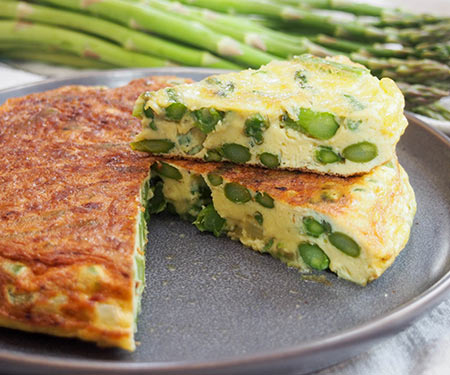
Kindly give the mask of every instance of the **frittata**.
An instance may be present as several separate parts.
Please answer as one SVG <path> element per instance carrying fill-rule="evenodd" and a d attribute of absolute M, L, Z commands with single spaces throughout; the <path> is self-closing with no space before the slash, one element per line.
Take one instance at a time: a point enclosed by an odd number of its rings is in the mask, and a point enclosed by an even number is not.
<path fill-rule="evenodd" d="M 125 87 L 112 90 L 73 86 L 10 100 L 0 107 L 0 289 L 0 326 L 94 341 L 101 345 L 116 346 L 129 350 L 135 347 L 134 339 L 135 323 L 144 282 L 144 248 L 146 241 L 146 229 L 143 204 L 148 200 L 148 171 L 152 160 L 128 148 L 132 133 L 138 131 L 140 124 L 131 114 L 131 108 L 140 92 L 164 87 L 181 81 L 168 77 L 155 77 L 136 81 Z"/>
<path fill-rule="evenodd" d="M 415 198 L 406 173 L 394 158 L 368 174 L 346 178 L 279 170 L 265 171 L 259 168 L 222 163 L 205 163 L 185 160 L 161 159 L 152 166 L 151 188 L 155 195 L 150 201 L 151 210 L 156 213 L 166 206 L 183 217 L 192 221 L 200 230 L 212 232 L 217 236 L 223 233 L 262 253 L 269 253 L 289 265 L 303 270 L 314 269 L 323 270 L 328 268 L 340 277 L 362 285 L 379 277 L 391 264 L 407 243 L 416 208 Z"/>
<path fill-rule="evenodd" d="M 134 149 L 167 156 L 176 156 L 214 161 L 224 160 L 273 168 L 298 169 L 320 173 L 346 176 L 365 173 L 393 158 L 396 144 L 408 123 L 403 114 L 404 98 L 394 82 L 389 78 L 377 79 L 365 67 L 351 62 L 348 58 L 341 56 L 323 59 L 305 54 L 290 61 L 274 61 L 259 69 L 212 76 L 199 82 L 164 89 L 154 92 L 144 92 L 135 103 L 134 114 L 142 120 L 143 129 L 132 144 Z"/>
<path fill-rule="evenodd" d="M 217 236 L 223 233 L 261 252 L 269 253 L 290 265 L 304 270 L 329 268 L 341 277 L 362 284 L 379 276 L 393 261 L 407 241 L 415 209 L 414 195 L 405 173 L 395 158 L 360 177 L 343 178 L 279 170 L 268 171 L 253 167 L 213 162 L 207 163 L 185 160 L 152 158 L 130 150 L 128 142 L 141 126 L 130 110 L 139 93 L 169 86 L 177 90 L 189 81 L 172 77 L 154 77 L 135 81 L 119 89 L 93 88 L 74 86 L 10 100 L 0 108 L 0 247 L 0 326 L 93 341 L 102 346 L 115 346 L 133 351 L 137 316 L 144 283 L 144 249 L 146 241 L 146 219 L 167 208 L 192 221 L 200 230 L 213 232 Z"/>

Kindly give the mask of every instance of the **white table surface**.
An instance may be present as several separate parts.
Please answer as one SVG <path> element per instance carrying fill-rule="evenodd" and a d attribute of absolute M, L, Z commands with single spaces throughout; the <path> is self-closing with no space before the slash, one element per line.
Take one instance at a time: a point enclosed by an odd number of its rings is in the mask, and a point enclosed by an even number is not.
<path fill-rule="evenodd" d="M 417 321 L 407 329 L 391 338 L 384 341 L 367 352 L 337 365 L 315 373 L 315 375 L 444 375 L 450 375 L 450 297 Z M 393 7 L 400 6 L 414 10 L 440 14 L 450 14 L 450 0 L 369 0 L 371 3 Z M 45 76 L 30 73 L 0 64 L 0 89 L 38 81 L 46 78 Z M 39 71 L 48 76 L 61 76 L 74 73 L 63 69 L 48 68 L 44 65 L 34 64 L 30 70 Z M 21 66 L 29 71 L 29 65 Z"/>

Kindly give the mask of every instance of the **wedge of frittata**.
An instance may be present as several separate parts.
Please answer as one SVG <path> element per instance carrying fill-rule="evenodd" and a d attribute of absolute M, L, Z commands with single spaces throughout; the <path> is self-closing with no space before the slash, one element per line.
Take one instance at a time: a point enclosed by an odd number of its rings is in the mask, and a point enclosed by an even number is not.
<path fill-rule="evenodd" d="M 150 201 L 150 211 L 157 212 L 167 206 L 184 218 L 192 221 L 200 230 L 212 232 L 217 236 L 223 233 L 260 252 L 269 253 L 289 265 L 303 270 L 314 269 L 323 270 L 328 268 L 340 277 L 362 285 L 379 277 L 391 264 L 407 243 L 416 208 L 415 198 L 406 173 L 394 158 L 365 175 L 345 178 L 290 171 L 272 170 L 222 163 L 205 163 L 186 160 L 161 159 L 152 166 L 151 188 L 154 196 Z"/>
<path fill-rule="evenodd" d="M 125 87 L 109 90 L 101 88 L 74 86 L 8 100 L 0 109 L 0 291 L 0 326 L 92 341 L 104 346 L 115 346 L 130 350 L 135 349 L 134 334 L 144 282 L 144 250 L 147 239 L 144 207 L 150 193 L 147 177 L 151 160 L 129 149 L 130 134 L 138 130 L 140 122 L 131 116 L 131 108 L 140 91 L 156 89 L 178 82 L 172 77 L 156 77 L 136 81 Z"/>
<path fill-rule="evenodd" d="M 379 79 L 371 75 L 368 69 L 341 56 L 324 59 L 305 54 L 290 61 L 275 61 L 258 69 L 212 76 L 199 82 L 160 90 L 156 92 L 144 92 L 135 103 L 134 114 L 142 119 L 143 129 L 132 144 L 134 149 L 167 156 L 177 156 L 213 161 L 227 160 L 236 163 L 259 165 L 271 168 L 299 169 L 319 173 L 345 176 L 365 173 L 391 159 L 395 151 L 395 146 L 408 124 L 403 114 L 404 98 L 394 82 L 387 78 Z"/>

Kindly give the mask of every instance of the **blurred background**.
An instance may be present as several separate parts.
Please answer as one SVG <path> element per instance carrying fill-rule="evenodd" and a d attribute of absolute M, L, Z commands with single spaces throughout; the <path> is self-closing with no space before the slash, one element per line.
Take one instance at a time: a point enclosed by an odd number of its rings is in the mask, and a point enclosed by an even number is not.
<path fill-rule="evenodd" d="M 144 67 L 189 66 L 230 69 L 256 68 L 274 59 L 287 59 L 292 56 L 307 53 L 322 56 L 342 54 L 366 66 L 378 77 L 389 77 L 395 80 L 405 95 L 407 109 L 426 117 L 428 121 L 445 131 L 450 129 L 450 0 L 363 0 L 359 1 L 345 0 L 112 0 L 91 1 L 65 0 L 42 0 L 28 1 L 0 0 L 0 58 L 4 63 L 45 76 L 53 77 L 70 74 L 75 70 Z M 0 80 L 9 79 L 2 76 L 0 70 Z"/>

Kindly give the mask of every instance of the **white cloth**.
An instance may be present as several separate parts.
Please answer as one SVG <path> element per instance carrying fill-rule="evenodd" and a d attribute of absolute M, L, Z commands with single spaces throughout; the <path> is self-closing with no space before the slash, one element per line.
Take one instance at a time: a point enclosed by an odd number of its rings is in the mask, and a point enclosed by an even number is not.
<path fill-rule="evenodd" d="M 15 87 L 24 84 L 39 81 L 45 78 L 45 77 L 39 75 L 26 72 L 19 70 L 13 69 L 4 64 L 0 64 L 0 90 L 11 87 Z"/>
<path fill-rule="evenodd" d="M 414 324 L 402 332 L 374 347 L 367 352 L 342 363 L 316 373 L 314 375 L 450 375 L 450 299 L 447 299 L 429 312 Z"/>

